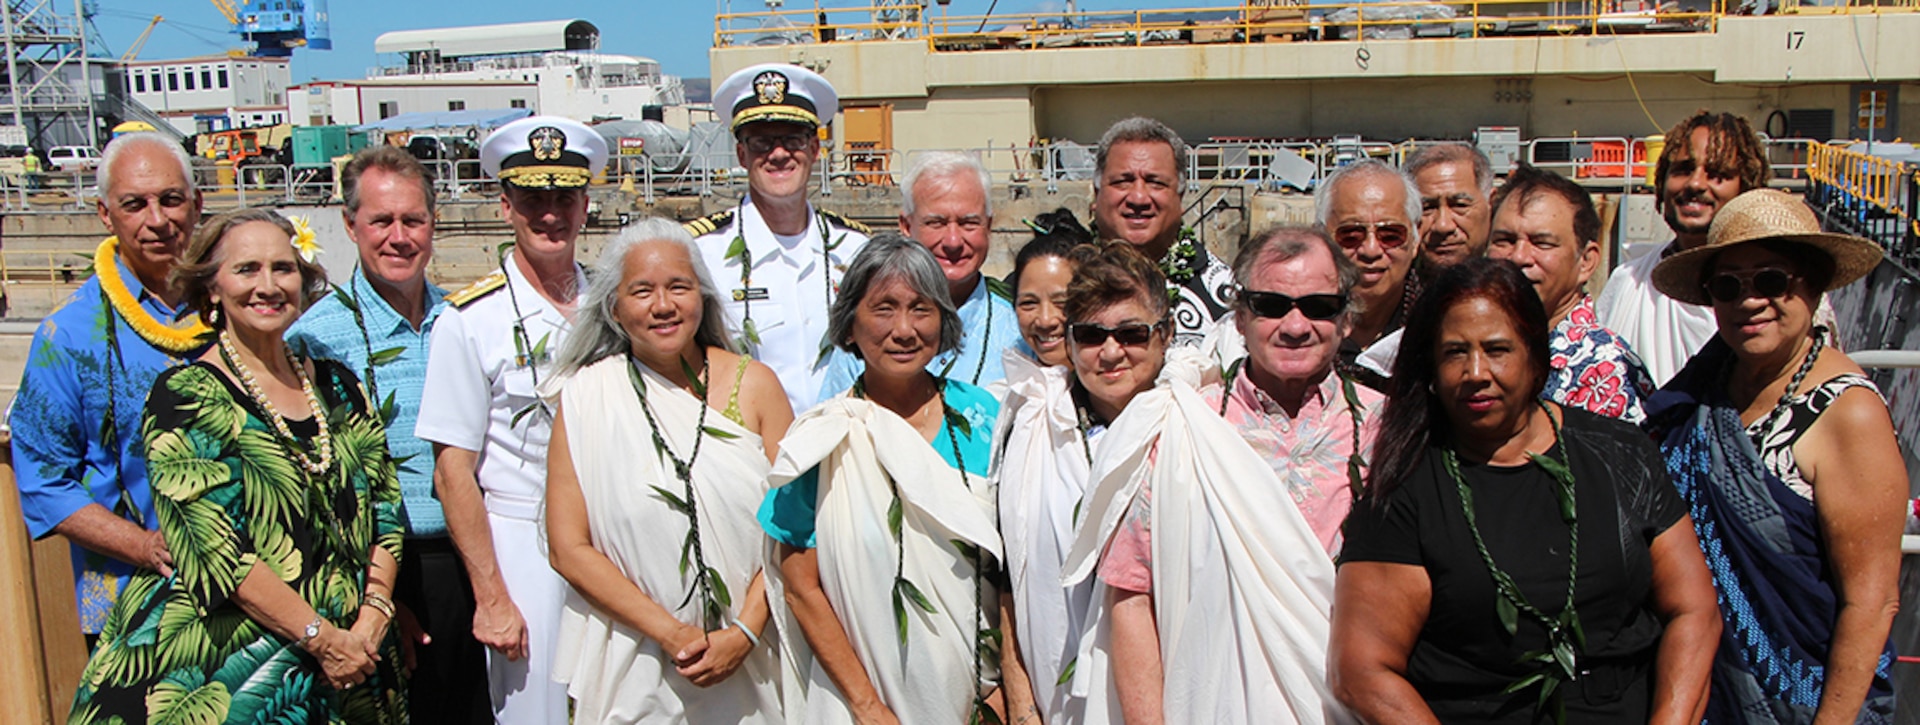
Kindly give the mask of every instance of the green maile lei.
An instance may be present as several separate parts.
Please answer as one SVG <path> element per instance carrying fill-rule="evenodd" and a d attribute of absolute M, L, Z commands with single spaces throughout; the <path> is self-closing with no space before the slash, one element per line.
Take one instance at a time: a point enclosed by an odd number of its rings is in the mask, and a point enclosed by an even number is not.
<path fill-rule="evenodd" d="M 544 333 L 538 341 L 532 341 L 525 327 L 525 316 L 521 309 L 511 282 L 511 275 L 507 267 L 507 253 L 516 243 L 509 241 L 501 244 L 497 249 L 500 271 L 507 279 L 505 284 L 514 312 L 514 324 L 512 330 L 515 347 L 515 365 L 528 368 L 532 378 L 533 387 L 538 390 L 540 382 L 539 365 L 550 360 L 550 348 L 551 331 Z M 537 395 L 535 400 L 515 413 L 510 420 L 509 428 L 517 427 L 524 418 L 537 413 L 549 423 L 552 419 L 552 411 L 543 399 Z"/>
<path fill-rule="evenodd" d="M 948 542 L 971 563 L 973 573 L 975 644 L 973 650 L 972 681 L 975 692 L 972 708 L 967 721 L 969 725 L 998 724 L 1002 722 L 988 704 L 985 695 L 977 692 L 984 660 L 998 658 L 1002 641 L 1002 632 L 997 628 L 984 627 L 980 574 L 984 558 L 978 547 L 958 539 Z M 908 604 L 930 615 L 939 612 L 917 586 L 904 576 L 903 508 L 897 482 L 889 473 L 887 477 L 891 496 L 887 514 L 887 526 L 896 547 L 896 570 L 891 597 L 899 641 L 904 646 L 908 636 Z M 936 387 L 941 398 L 943 422 L 963 489 L 971 492 L 959 443 L 960 437 L 971 436 L 971 423 L 945 400 L 946 378 L 936 378 Z M 849 392 L 852 398 L 866 399 L 864 376 L 855 381 Z"/>
<path fill-rule="evenodd" d="M 744 200 L 734 214 L 735 236 L 724 254 L 726 260 L 739 262 L 741 289 L 735 293 L 736 300 L 743 304 L 740 336 L 737 341 L 742 349 L 757 350 L 761 342 L 757 327 L 752 317 L 751 298 L 753 262 L 744 232 Z M 817 209 L 814 214 L 821 241 L 822 278 L 825 289 L 825 298 L 830 306 L 838 291 L 838 285 L 833 281 L 831 253 L 841 246 L 847 236 L 844 232 L 837 236 L 830 236 L 830 225 L 825 214 Z M 823 338 L 816 361 L 823 360 L 832 349 L 832 344 Z"/>
<path fill-rule="evenodd" d="M 1347 470 L 1351 491 L 1358 492 L 1364 490 L 1362 469 L 1367 465 L 1361 451 L 1363 419 L 1362 405 L 1354 381 L 1349 377 L 1334 370 L 1333 374 L 1339 379 L 1343 398 L 1347 406 L 1353 429 L 1353 447 L 1347 459 Z M 1227 403 L 1232 394 L 1235 381 L 1247 362 L 1247 358 L 1243 357 L 1230 364 L 1225 372 L 1218 414 L 1225 416 Z"/>
<path fill-rule="evenodd" d="M 384 398 L 380 397 L 375 369 L 392 363 L 404 354 L 406 348 L 398 346 L 373 351 L 361 302 L 357 293 L 352 287 L 352 279 L 360 278 L 363 272 L 357 261 L 347 287 L 331 284 L 333 295 L 352 315 L 355 328 L 360 332 L 366 364 L 362 372 L 361 381 L 367 390 L 370 402 L 377 401 L 377 412 L 384 426 L 390 427 L 397 415 L 397 407 L 394 393 L 389 392 Z M 403 468 L 417 453 L 394 458 L 393 463 L 398 468 Z"/>
<path fill-rule="evenodd" d="M 652 490 L 671 508 L 687 518 L 689 527 L 681 548 L 679 572 L 684 579 L 691 567 L 694 571 L 692 586 L 675 609 L 682 609 L 698 595 L 703 629 L 710 632 L 725 627 L 729 620 L 732 603 L 731 595 L 721 574 L 706 563 L 700 538 L 699 501 L 694 488 L 692 473 L 704 439 L 708 437 L 725 440 L 736 439 L 738 435 L 704 424 L 710 407 L 706 402 L 710 371 L 710 357 L 703 354 L 701 368 L 696 372 L 682 357 L 680 364 L 700 405 L 692 448 L 684 460 L 675 455 L 664 439 L 648 398 L 646 381 L 639 368 L 643 363 L 629 354 L 628 377 L 641 406 L 657 455 L 672 466 L 675 477 L 682 483 L 678 494 L 660 485 L 651 485 Z"/>
<path fill-rule="evenodd" d="M 1539 405 L 1551 423 L 1556 446 L 1562 450 L 1559 461 L 1528 451 L 1528 458 L 1554 481 L 1561 517 L 1569 529 L 1568 582 L 1564 606 L 1557 616 L 1549 615 L 1529 602 L 1512 578 L 1493 561 L 1478 527 L 1472 491 L 1461 473 L 1457 454 L 1452 447 L 1442 448 L 1442 459 L 1447 471 L 1454 481 L 1466 520 L 1478 553 L 1493 580 L 1497 596 L 1494 608 L 1502 626 L 1510 638 L 1517 633 L 1519 615 L 1523 613 L 1540 623 L 1548 635 L 1544 649 L 1524 652 L 1515 664 L 1537 666 L 1539 670 L 1508 685 L 1501 694 L 1513 694 L 1531 687 L 1537 688 L 1536 709 L 1551 708 L 1555 723 L 1565 723 L 1564 692 L 1562 686 L 1576 679 L 1579 673 L 1577 660 L 1585 645 L 1584 634 L 1575 605 L 1575 590 L 1577 582 L 1579 533 L 1575 485 L 1562 435 L 1561 422 L 1542 401 Z"/>

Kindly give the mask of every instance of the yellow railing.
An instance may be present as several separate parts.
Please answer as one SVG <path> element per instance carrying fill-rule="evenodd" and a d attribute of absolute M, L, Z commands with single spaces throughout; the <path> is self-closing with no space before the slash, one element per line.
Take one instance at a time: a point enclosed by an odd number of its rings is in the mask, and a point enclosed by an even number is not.
<path fill-rule="evenodd" d="M 1881 157 L 1849 150 L 1844 146 L 1825 144 L 1813 144 L 1808 147 L 1808 172 L 1811 179 L 1844 191 L 1854 197 L 1871 204 L 1894 216 L 1906 216 L 1904 201 L 1900 195 L 1905 190 L 1906 170 L 1903 164 Z M 1915 181 L 1920 184 L 1920 172 L 1915 172 Z"/>
<path fill-rule="evenodd" d="M 1249 1 L 1240 5 L 1141 10 L 979 15 L 954 15 L 941 8 L 863 6 L 825 7 L 816 2 L 811 8 L 716 14 L 715 47 L 766 43 L 764 36 L 788 35 L 784 42 L 857 42 L 879 40 L 924 39 L 934 51 L 1075 46 L 1125 46 L 1203 43 L 1257 43 L 1337 33 L 1342 38 L 1360 38 L 1370 28 L 1418 28 L 1423 31 L 1453 25 L 1438 37 L 1475 36 L 1503 33 L 1578 35 L 1647 32 L 1711 32 L 1721 16 L 1740 12 L 1740 0 L 1715 0 L 1706 11 L 1662 13 L 1658 0 L 1592 0 L 1564 5 L 1571 9 L 1556 15 L 1510 14 L 1516 5 L 1531 13 L 1540 8 L 1540 0 L 1483 0 L 1464 2 L 1396 2 L 1315 4 Z M 1871 13 L 1920 11 L 1920 0 L 1850 0 L 1838 5 L 1783 0 L 1782 13 Z M 1434 7 L 1451 8 L 1453 17 L 1408 17 L 1417 9 L 1430 16 Z"/>

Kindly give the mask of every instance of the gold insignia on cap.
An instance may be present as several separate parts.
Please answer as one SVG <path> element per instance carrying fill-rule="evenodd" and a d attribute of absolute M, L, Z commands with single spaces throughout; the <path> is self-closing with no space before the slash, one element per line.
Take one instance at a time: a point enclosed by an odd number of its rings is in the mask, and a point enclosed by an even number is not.
<path fill-rule="evenodd" d="M 566 136 L 564 132 L 557 128 L 550 126 L 542 126 L 529 133 L 528 140 L 535 159 L 541 161 L 554 161 L 559 159 L 566 145 Z"/>
<path fill-rule="evenodd" d="M 763 104 L 779 104 L 784 103 L 789 81 L 785 75 L 776 71 L 768 70 L 755 77 L 753 85 L 759 101 Z"/>

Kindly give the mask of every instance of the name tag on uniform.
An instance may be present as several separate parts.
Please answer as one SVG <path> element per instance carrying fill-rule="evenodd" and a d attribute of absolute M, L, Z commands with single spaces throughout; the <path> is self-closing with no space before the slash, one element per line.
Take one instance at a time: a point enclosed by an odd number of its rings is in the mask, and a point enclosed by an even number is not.
<path fill-rule="evenodd" d="M 769 299 L 769 293 L 768 288 L 762 287 L 747 287 L 740 289 L 736 289 L 732 291 L 732 298 L 734 302 L 751 301 L 763 301 Z"/>

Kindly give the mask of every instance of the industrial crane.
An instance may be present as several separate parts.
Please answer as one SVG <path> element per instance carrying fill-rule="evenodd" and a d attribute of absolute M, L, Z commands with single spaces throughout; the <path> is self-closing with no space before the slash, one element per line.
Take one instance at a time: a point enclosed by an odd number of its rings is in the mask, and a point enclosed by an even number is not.
<path fill-rule="evenodd" d="M 123 64 L 135 60 L 145 43 L 156 26 L 165 19 L 161 15 L 155 15 L 146 27 L 130 45 L 120 59 Z"/>
<path fill-rule="evenodd" d="M 231 0 L 209 0 L 250 47 L 248 54 L 257 57 L 290 57 L 294 48 L 303 47 L 318 50 L 331 49 L 330 20 L 326 0 L 239 0 L 239 7 Z"/>

